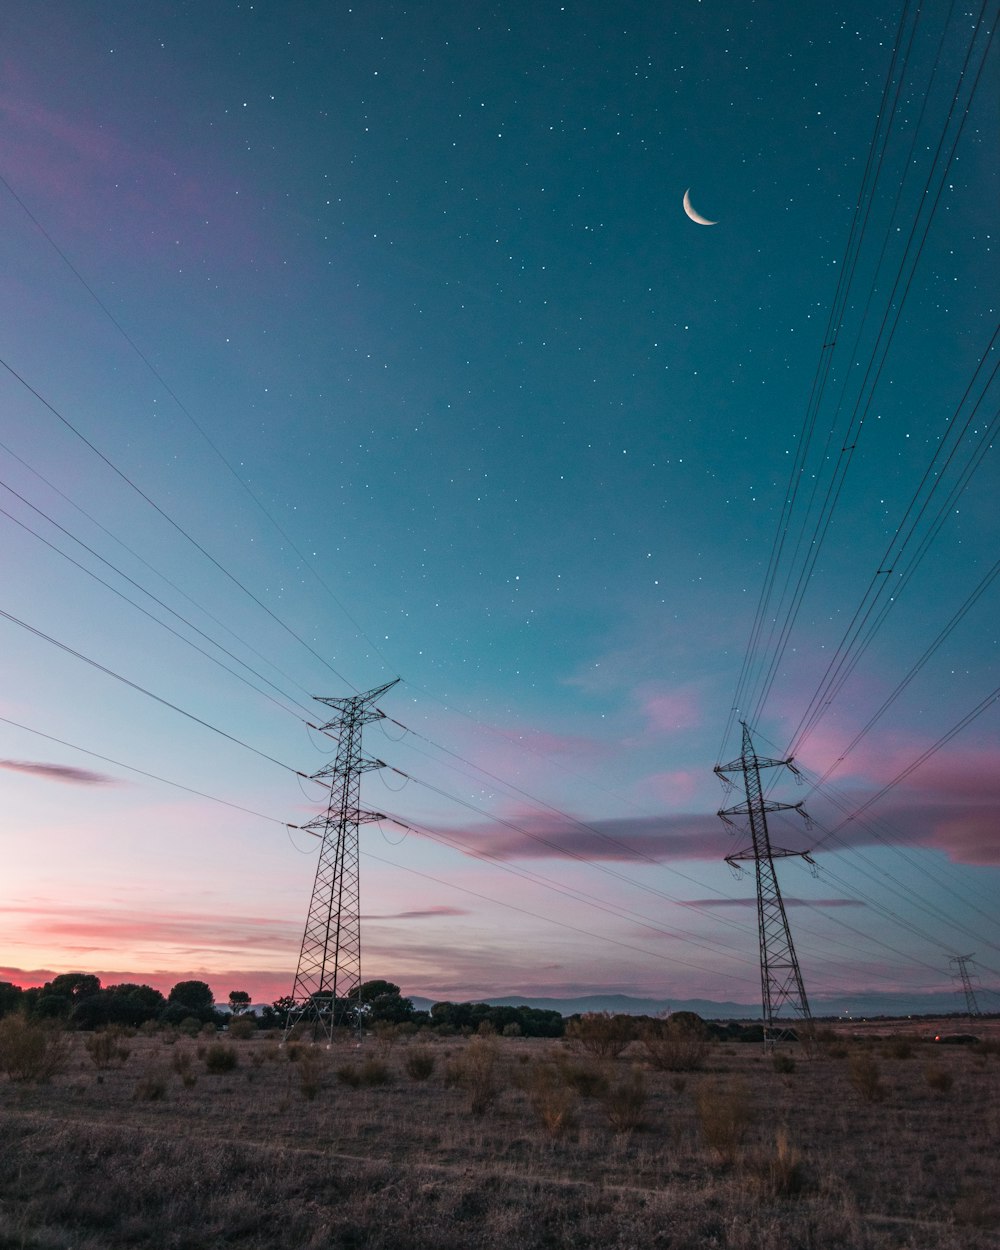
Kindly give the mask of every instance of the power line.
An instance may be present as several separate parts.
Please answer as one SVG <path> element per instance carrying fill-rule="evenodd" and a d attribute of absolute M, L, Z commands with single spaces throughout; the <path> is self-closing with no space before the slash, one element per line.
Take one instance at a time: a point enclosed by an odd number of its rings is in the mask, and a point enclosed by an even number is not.
<path fill-rule="evenodd" d="M 32 727 L 5 717 L 0 717 L 1 722 L 59 745 L 82 753 L 90 757 L 137 774 L 144 777 L 253 816 L 268 822 L 287 827 L 287 822 L 241 805 L 153 773 L 44 732 Z"/>
<path fill-rule="evenodd" d="M 14 378 L 83 443 L 117 476 L 123 481 L 177 532 L 201 553 L 210 563 L 259 607 L 274 621 L 341 681 L 352 689 L 357 689 L 307 642 L 221 563 L 201 544 L 120 469 L 60 412 L 20 375 L 10 364 L 0 357 L 0 363 Z"/>
<path fill-rule="evenodd" d="M 5 509 L 0 508 L 0 513 L 22 529 L 161 627 L 283 710 L 294 716 L 295 712 L 191 640 L 176 629 L 153 614 L 57 546 Z M 192 622 L 172 608 L 67 530 L 5 483 L 0 481 L 3 487 L 89 553 L 172 615 L 279 693 L 284 694 L 277 686 L 207 634 Z M 308 710 L 300 705 L 302 711 Z"/>
<path fill-rule="evenodd" d="M 46 642 L 134 690 L 145 695 L 153 700 L 266 760 L 298 776 L 306 776 L 290 766 L 164 698 L 49 635 L 1 608 L 0 616 Z"/>

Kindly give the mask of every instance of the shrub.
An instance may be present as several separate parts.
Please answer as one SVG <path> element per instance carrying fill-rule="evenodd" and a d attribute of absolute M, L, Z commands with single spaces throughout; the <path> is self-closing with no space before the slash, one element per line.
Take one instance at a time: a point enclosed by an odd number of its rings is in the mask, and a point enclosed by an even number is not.
<path fill-rule="evenodd" d="M 899 1060 L 905 1060 L 911 1058 L 913 1054 L 913 1046 L 911 1041 L 904 1037 L 897 1037 L 889 1040 L 884 1049 L 883 1053 L 888 1058 Z"/>
<path fill-rule="evenodd" d="M 698 1087 L 695 1097 L 696 1107 L 703 1138 L 707 1146 L 713 1150 L 724 1163 L 734 1163 L 747 1131 L 755 1116 L 749 1092 L 743 1081 L 722 1082 L 706 1081 Z"/>
<path fill-rule="evenodd" d="M 635 1025 L 631 1017 L 604 1012 L 591 1012 L 571 1019 L 566 1026 L 566 1037 L 582 1050 L 600 1059 L 613 1059 L 621 1055 L 635 1036 Z"/>
<path fill-rule="evenodd" d="M 498 1053 L 495 1041 L 489 1037 L 477 1037 L 469 1042 L 465 1049 L 448 1067 L 446 1074 L 446 1084 L 459 1086 L 467 1093 L 469 1100 L 469 1110 L 473 1115 L 482 1116 L 495 1102 L 499 1093 L 497 1074 Z"/>
<path fill-rule="evenodd" d="M 314 1099 L 322 1089 L 326 1065 L 324 1049 L 313 1046 L 305 1049 L 298 1059 L 297 1068 L 300 1089 L 304 1097 L 309 1100 Z"/>
<path fill-rule="evenodd" d="M 875 1103 L 883 1101 L 889 1092 L 880 1079 L 880 1070 L 877 1062 L 871 1054 L 864 1052 L 854 1054 L 850 1057 L 849 1076 L 850 1083 L 863 1101 Z"/>
<path fill-rule="evenodd" d="M 795 1058 L 783 1052 L 775 1052 L 772 1057 L 772 1065 L 775 1072 L 779 1074 L 790 1074 L 794 1072 L 796 1068 Z"/>
<path fill-rule="evenodd" d="M 924 1078 L 928 1086 L 933 1090 L 940 1093 L 946 1093 L 950 1091 L 954 1082 L 953 1075 L 948 1071 L 938 1066 L 928 1066 L 924 1071 Z"/>
<path fill-rule="evenodd" d="M 90 1034 L 85 1038 L 85 1047 L 97 1070 L 104 1070 L 124 1065 L 130 1055 L 130 1048 L 125 1044 L 121 1030 L 112 1028 L 101 1032 Z"/>
<path fill-rule="evenodd" d="M 392 1075 L 388 1065 L 384 1060 L 370 1055 L 361 1065 L 360 1074 L 362 1084 L 370 1086 L 381 1086 L 390 1084 L 392 1080 Z"/>
<path fill-rule="evenodd" d="M 435 1069 L 435 1056 L 428 1050 L 424 1048 L 418 1048 L 407 1053 L 405 1063 L 407 1073 L 413 1080 L 422 1081 L 429 1079 Z"/>
<path fill-rule="evenodd" d="M 362 1083 L 360 1070 L 355 1064 L 346 1064 L 337 1068 L 336 1073 L 338 1080 L 342 1083 L 354 1088 L 358 1088 Z"/>
<path fill-rule="evenodd" d="M 530 1103 L 541 1124 L 550 1137 L 558 1137 L 574 1126 L 578 1099 L 577 1094 L 565 1084 L 557 1067 L 543 1061 L 532 1065 L 527 1074 L 526 1086 Z"/>
<path fill-rule="evenodd" d="M 185 1088 L 192 1088 L 198 1080 L 193 1068 L 192 1052 L 186 1047 L 175 1047 L 171 1055 L 171 1066 L 173 1070 L 180 1078 Z"/>
<path fill-rule="evenodd" d="M 58 1028 L 30 1023 L 19 1015 L 9 1015 L 0 1020 L 0 1068 L 14 1081 L 46 1082 L 64 1068 L 69 1056 L 70 1044 L 67 1035 Z"/>
<path fill-rule="evenodd" d="M 160 1069 L 150 1069 L 138 1081 L 133 1092 L 133 1099 L 137 1101 L 156 1101 L 163 1100 L 166 1095 L 167 1082 L 165 1074 Z"/>
<path fill-rule="evenodd" d="M 221 1043 L 214 1043 L 206 1049 L 204 1059 L 207 1072 L 211 1074 L 222 1074 L 234 1070 L 238 1065 L 238 1054 L 234 1047 Z"/>
<path fill-rule="evenodd" d="M 567 1056 L 559 1056 L 556 1061 L 563 1082 L 583 1098 L 601 1098 L 608 1092 L 608 1076 L 599 1066 L 589 1063 L 572 1063 Z"/>
<path fill-rule="evenodd" d="M 661 1070 L 675 1072 L 686 1072 L 699 1070 L 703 1066 L 709 1044 L 704 1023 L 691 1013 L 680 1013 L 675 1017 L 649 1022 L 641 1031 L 641 1040 L 650 1062 Z"/>
<path fill-rule="evenodd" d="M 257 1031 L 256 1023 L 252 1017 L 237 1017 L 232 1020 L 228 1027 L 228 1033 L 231 1038 L 237 1040 L 248 1040 L 254 1037 Z"/>
<path fill-rule="evenodd" d="M 795 1196 L 805 1188 L 805 1175 L 800 1154 L 791 1143 L 786 1127 L 779 1127 L 776 1132 L 773 1152 L 757 1156 L 745 1161 L 752 1188 L 759 1196 L 771 1199 Z"/>
<path fill-rule="evenodd" d="M 621 1079 L 610 1082 L 602 1100 L 612 1129 L 620 1134 L 643 1128 L 647 1093 L 643 1076 L 639 1068 L 632 1068 L 628 1074 Z"/>

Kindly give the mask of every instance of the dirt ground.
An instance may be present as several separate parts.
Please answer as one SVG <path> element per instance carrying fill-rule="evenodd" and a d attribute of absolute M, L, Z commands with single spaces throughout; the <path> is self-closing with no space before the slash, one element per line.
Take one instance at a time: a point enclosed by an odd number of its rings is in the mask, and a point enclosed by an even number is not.
<path fill-rule="evenodd" d="M 838 1024 L 810 1059 L 793 1046 L 769 1056 L 758 1044 L 713 1044 L 695 1072 L 659 1070 L 638 1042 L 616 1059 L 601 1061 L 560 1040 L 419 1036 L 322 1045 L 288 1044 L 260 1033 L 243 1040 L 167 1033 L 117 1038 L 118 1053 L 92 1055 L 88 1035 L 70 1033 L 64 1070 L 46 1082 L 0 1079 L 0 1248 L 111 1250 L 118 1247 L 292 1247 L 315 1250 L 337 1247 L 661 1247 L 790 1248 L 984 1250 L 1000 1246 L 1000 1021 L 976 1027 L 984 1046 L 941 1045 L 920 1039 L 967 1030 L 953 1020 Z"/>

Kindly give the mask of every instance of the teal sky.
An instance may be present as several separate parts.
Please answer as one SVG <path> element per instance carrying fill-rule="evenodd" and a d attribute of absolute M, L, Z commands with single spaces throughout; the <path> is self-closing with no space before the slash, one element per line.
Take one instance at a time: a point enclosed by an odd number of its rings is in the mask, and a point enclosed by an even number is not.
<path fill-rule="evenodd" d="M 948 958 L 974 951 L 984 986 L 1000 987 L 997 686 L 996 247 L 997 12 L 864 3 L 488 4 L 15 3 L 0 15 L 0 437 L 3 586 L 0 775 L 8 880 L 0 926 L 0 974 L 25 982 L 75 967 L 160 984 L 195 975 L 266 998 L 289 991 L 312 881 L 314 847 L 292 829 L 315 814 L 319 790 L 305 781 L 333 752 L 305 723 L 323 715 L 310 696 L 341 696 L 402 677 L 381 706 L 394 723 L 366 730 L 366 749 L 391 767 L 365 777 L 364 803 L 398 819 L 363 831 L 364 971 L 429 997 L 603 992 L 755 1002 L 759 985 L 752 877 L 734 881 L 722 857 L 746 840 L 719 823 L 715 763 L 739 755 L 739 718 L 750 721 L 762 755 L 795 754 L 808 784 L 777 776 L 772 797 L 804 802 L 816 825 L 775 818 L 774 842 L 817 852 L 818 877 L 794 859 L 780 873 L 810 995 L 857 995 L 859 1005 L 954 989 Z"/>

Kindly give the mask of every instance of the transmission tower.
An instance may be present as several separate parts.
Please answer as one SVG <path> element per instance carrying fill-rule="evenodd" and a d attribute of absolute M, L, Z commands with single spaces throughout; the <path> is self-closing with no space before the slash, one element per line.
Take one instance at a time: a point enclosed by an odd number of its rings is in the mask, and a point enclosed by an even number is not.
<path fill-rule="evenodd" d="M 361 754 L 362 726 L 385 717 L 373 704 L 397 682 L 398 678 L 364 694 L 343 698 L 317 698 L 337 713 L 332 721 L 316 728 L 337 737 L 335 760 L 312 776 L 330 785 L 327 811 L 301 827 L 316 832 L 322 839 L 312 893 L 286 1023 L 286 1036 L 297 1023 L 311 1021 L 331 1039 L 334 1027 L 353 1020 L 360 1024 L 354 999 L 361 982 L 360 906 L 359 883 L 359 825 L 380 818 L 380 814 L 359 808 L 361 776 L 364 772 L 384 766 L 382 761 Z"/>
<path fill-rule="evenodd" d="M 779 1019 L 782 1007 L 789 1003 L 801 1022 L 799 1033 L 812 1034 L 812 1018 L 781 895 L 774 864 L 776 858 L 800 856 L 812 865 L 814 861 L 808 853 L 788 850 L 770 845 L 766 813 L 779 810 L 794 810 L 808 820 L 802 803 L 792 804 L 765 800 L 759 771 L 764 768 L 785 766 L 798 778 L 799 774 L 791 759 L 773 759 L 756 756 L 748 726 L 743 721 L 742 756 L 730 763 L 716 766 L 714 771 L 726 787 L 733 787 L 726 773 L 742 773 L 745 795 L 744 802 L 718 812 L 725 824 L 733 825 L 730 817 L 738 815 L 748 817 L 751 846 L 726 857 L 726 862 L 739 872 L 741 862 L 752 861 L 755 865 L 765 1048 L 769 1049 L 792 1032 Z"/>
<path fill-rule="evenodd" d="M 962 956 L 951 957 L 949 962 L 954 967 L 954 973 L 959 979 L 965 996 L 967 1015 L 971 1018 L 980 1016 L 981 1012 L 978 1006 L 967 965 L 974 957 L 970 954 Z"/>

